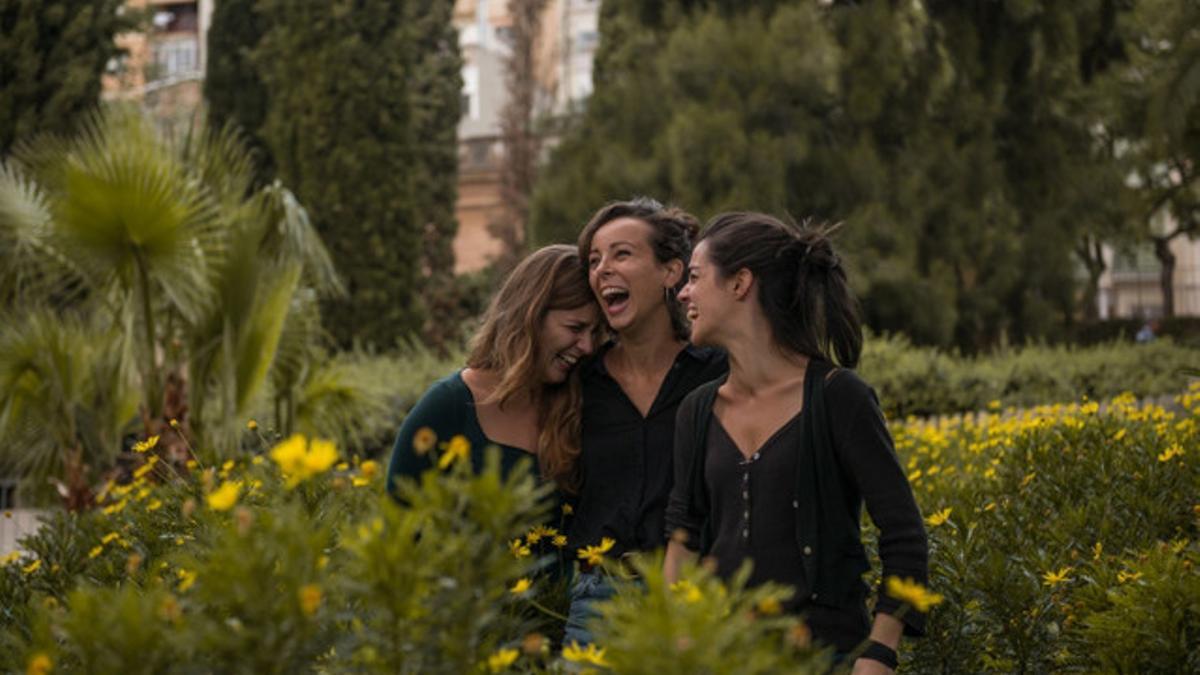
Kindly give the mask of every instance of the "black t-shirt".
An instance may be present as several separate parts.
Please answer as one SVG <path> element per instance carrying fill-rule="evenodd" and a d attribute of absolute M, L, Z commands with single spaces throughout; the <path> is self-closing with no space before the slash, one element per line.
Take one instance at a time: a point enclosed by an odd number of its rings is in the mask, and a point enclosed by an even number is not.
<path fill-rule="evenodd" d="M 571 550 L 599 543 L 603 537 L 611 537 L 616 543 L 611 556 L 631 551 L 658 549 L 663 546 L 664 515 L 673 480 L 673 454 L 676 411 L 683 398 L 698 386 L 724 375 L 729 368 L 723 351 L 688 346 L 681 350 L 663 382 L 647 415 L 643 416 L 604 366 L 604 356 L 615 343 L 609 342 L 582 369 L 583 402 L 581 455 L 582 485 L 575 502 L 576 513 L 567 533 Z"/>

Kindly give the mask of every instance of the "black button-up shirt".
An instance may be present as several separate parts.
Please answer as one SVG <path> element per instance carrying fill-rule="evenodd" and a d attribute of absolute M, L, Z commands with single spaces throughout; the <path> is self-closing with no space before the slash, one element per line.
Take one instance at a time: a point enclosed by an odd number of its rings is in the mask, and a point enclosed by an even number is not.
<path fill-rule="evenodd" d="M 680 351 L 662 384 L 648 414 L 644 417 L 604 366 L 604 356 L 615 343 L 609 342 L 582 368 L 583 402 L 581 455 L 582 483 L 575 507 L 577 511 L 568 531 L 570 549 L 597 544 L 604 537 L 611 537 L 617 543 L 610 555 L 660 548 L 664 543 L 665 511 L 673 481 L 673 454 L 676 411 L 683 398 L 699 385 L 724 375 L 729 368 L 723 351 L 689 346 Z"/>

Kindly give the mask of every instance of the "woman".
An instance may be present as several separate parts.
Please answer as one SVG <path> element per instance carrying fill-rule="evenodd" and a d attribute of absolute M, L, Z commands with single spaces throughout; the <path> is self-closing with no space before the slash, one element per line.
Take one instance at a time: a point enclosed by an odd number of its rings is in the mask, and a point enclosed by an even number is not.
<path fill-rule="evenodd" d="M 580 370 L 583 387 L 583 436 L 580 463 L 582 483 L 577 499 L 575 517 L 568 531 L 568 545 L 576 549 L 599 546 L 610 557 L 663 546 L 664 515 L 672 479 L 672 453 L 676 409 L 684 397 L 697 386 L 722 374 L 726 367 L 722 353 L 691 347 L 687 341 L 687 325 L 677 295 L 699 223 L 689 214 L 643 197 L 632 201 L 612 203 L 597 211 L 579 237 L 579 256 L 587 261 L 588 279 L 614 337 Z M 596 615 L 591 605 L 613 593 L 606 581 L 584 559 L 573 585 L 563 644 L 591 642 L 585 623 Z"/>
<path fill-rule="evenodd" d="M 569 489 L 573 484 L 574 457 L 579 453 L 579 383 L 573 372 L 577 361 L 592 352 L 600 315 L 574 247 L 556 244 L 533 252 L 513 270 L 491 303 L 472 342 L 467 367 L 434 383 L 408 414 L 398 434 L 388 470 L 388 487 L 395 494 L 398 477 L 416 478 L 433 465 L 433 448 L 461 434 L 470 444 L 470 458 L 477 471 L 483 466 L 484 448 L 493 445 L 501 450 L 501 470 L 506 474 L 522 459 L 535 458 L 543 477 Z"/>
<path fill-rule="evenodd" d="M 873 391 L 849 369 L 857 364 L 862 346 L 861 323 L 843 269 L 826 235 L 813 229 L 799 230 L 761 213 L 729 213 L 714 218 L 698 242 L 680 298 L 687 305 L 694 343 L 722 347 L 729 353 L 729 376 L 697 389 L 680 407 L 676 437 L 675 482 L 667 519 L 668 532 L 680 532 L 669 541 L 664 571 L 669 581 L 677 581 L 682 565 L 702 554 L 715 560 L 718 575 L 729 577 L 746 561 L 754 563 L 750 583 L 777 582 L 797 589 L 786 608 L 805 616 L 814 637 L 846 655 L 870 636 L 869 648 L 854 663 L 854 673 L 887 673 L 896 666 L 895 651 L 902 633 L 923 633 L 925 616 L 903 611 L 894 599 L 879 595 L 872 624 L 866 612 L 867 588 L 860 577 L 869 567 L 860 539 L 860 513 L 863 501 L 880 532 L 879 549 L 884 575 L 926 581 L 928 549 L 923 523 Z M 842 368 L 830 364 L 835 355 Z"/>

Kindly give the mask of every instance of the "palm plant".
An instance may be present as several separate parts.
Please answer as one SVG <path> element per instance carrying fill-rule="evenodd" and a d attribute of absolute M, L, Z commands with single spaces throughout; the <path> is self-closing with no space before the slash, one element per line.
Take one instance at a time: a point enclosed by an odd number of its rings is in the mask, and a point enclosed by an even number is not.
<path fill-rule="evenodd" d="M 85 321 L 73 313 L 62 315 L 46 309 L 37 309 L 14 316 L 0 328 L 0 464 L 12 466 L 34 486 L 53 484 L 70 509 L 80 509 L 90 504 L 91 469 L 111 464 L 120 448 L 120 440 L 138 406 L 136 383 L 129 359 L 128 342 L 118 326 Z"/>

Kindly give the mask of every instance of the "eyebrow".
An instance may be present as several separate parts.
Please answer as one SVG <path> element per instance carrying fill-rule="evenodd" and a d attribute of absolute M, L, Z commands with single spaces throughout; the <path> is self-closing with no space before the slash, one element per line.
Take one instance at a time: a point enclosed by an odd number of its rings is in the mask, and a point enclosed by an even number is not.
<path fill-rule="evenodd" d="M 633 241 L 619 240 L 614 242 L 610 243 L 609 247 L 610 249 L 618 245 L 625 245 L 634 246 L 636 245 Z M 589 252 L 589 253 L 596 252 L 600 250 L 598 246 L 593 246 Z"/>

